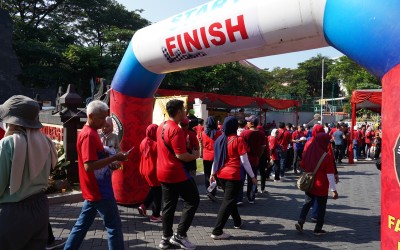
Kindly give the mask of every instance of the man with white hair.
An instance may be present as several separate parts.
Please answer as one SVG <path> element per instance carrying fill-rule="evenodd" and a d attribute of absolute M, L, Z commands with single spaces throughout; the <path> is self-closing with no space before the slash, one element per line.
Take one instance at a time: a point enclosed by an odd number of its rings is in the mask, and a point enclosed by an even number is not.
<path fill-rule="evenodd" d="M 111 170 L 108 166 L 116 161 L 123 161 L 127 159 L 127 154 L 120 152 L 114 155 L 108 156 L 104 150 L 103 145 L 96 130 L 103 128 L 109 109 L 106 103 L 96 100 L 90 103 L 87 107 L 87 112 L 88 120 L 78 137 L 77 144 L 78 160 L 79 176 L 82 193 L 84 200 L 83 206 L 81 212 L 77 221 L 72 229 L 64 249 L 78 249 L 83 241 L 88 230 L 95 218 L 98 212 L 103 220 L 107 231 L 108 239 L 108 248 L 118 250 L 124 249 L 122 229 L 117 204 L 113 192 L 111 180 Z"/>

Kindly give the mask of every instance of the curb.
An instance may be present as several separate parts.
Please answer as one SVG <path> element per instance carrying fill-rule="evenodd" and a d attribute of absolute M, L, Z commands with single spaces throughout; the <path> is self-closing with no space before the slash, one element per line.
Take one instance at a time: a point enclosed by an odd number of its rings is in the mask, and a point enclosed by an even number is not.
<path fill-rule="evenodd" d="M 68 203 L 76 203 L 84 201 L 81 191 L 73 191 L 71 192 L 60 193 L 54 194 L 50 194 L 48 195 L 49 205 L 61 204 Z M 202 173 L 197 173 L 197 174 L 194 178 L 195 182 L 197 186 L 204 185 L 204 174 Z"/>

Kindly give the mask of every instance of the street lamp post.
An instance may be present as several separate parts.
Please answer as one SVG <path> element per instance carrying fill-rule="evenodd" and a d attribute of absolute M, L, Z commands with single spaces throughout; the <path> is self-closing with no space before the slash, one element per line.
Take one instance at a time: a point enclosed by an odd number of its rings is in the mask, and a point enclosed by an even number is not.
<path fill-rule="evenodd" d="M 321 124 L 323 124 L 323 101 L 324 85 L 324 59 L 322 59 L 322 77 L 321 75 L 322 81 L 321 97 L 320 105 L 321 113 Z"/>

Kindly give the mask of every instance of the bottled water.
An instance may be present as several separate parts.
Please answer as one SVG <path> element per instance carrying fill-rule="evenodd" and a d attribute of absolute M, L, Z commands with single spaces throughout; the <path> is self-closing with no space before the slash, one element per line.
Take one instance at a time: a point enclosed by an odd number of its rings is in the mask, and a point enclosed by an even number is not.
<path fill-rule="evenodd" d="M 207 190 L 209 193 L 212 192 L 217 185 L 216 181 L 215 181 L 213 182 L 212 182 L 208 188 L 207 189 Z"/>

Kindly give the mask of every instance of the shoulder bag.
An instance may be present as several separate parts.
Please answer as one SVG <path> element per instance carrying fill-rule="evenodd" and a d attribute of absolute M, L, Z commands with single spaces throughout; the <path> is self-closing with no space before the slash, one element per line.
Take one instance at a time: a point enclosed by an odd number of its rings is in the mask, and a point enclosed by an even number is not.
<path fill-rule="evenodd" d="M 297 185 L 298 189 L 305 192 L 309 192 L 312 188 L 314 183 L 315 178 L 314 180 L 315 175 L 324 159 L 327 154 L 325 151 L 324 153 L 321 157 L 316 167 L 313 172 L 304 172 L 302 173 L 297 181 Z"/>

